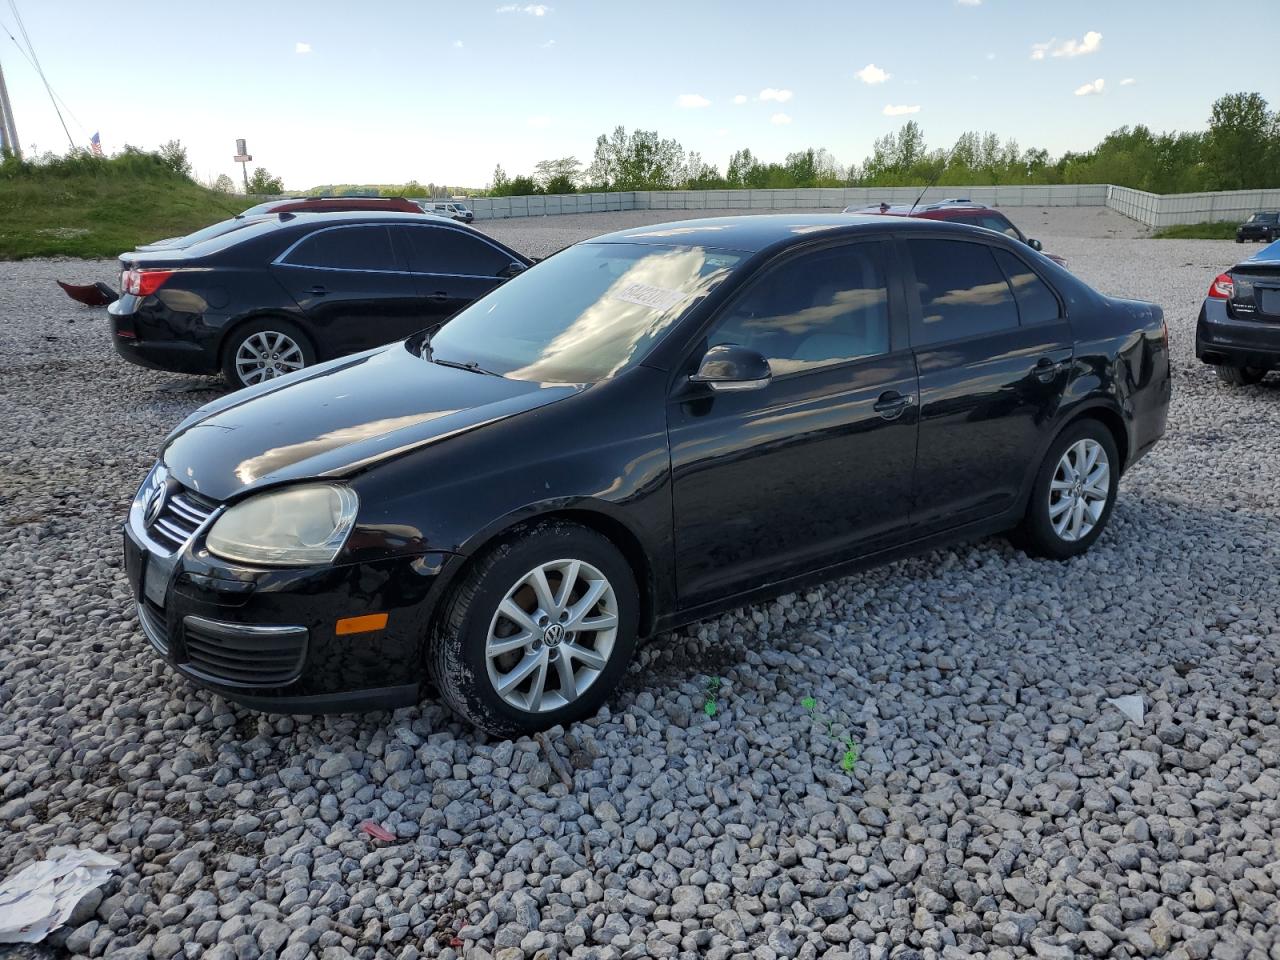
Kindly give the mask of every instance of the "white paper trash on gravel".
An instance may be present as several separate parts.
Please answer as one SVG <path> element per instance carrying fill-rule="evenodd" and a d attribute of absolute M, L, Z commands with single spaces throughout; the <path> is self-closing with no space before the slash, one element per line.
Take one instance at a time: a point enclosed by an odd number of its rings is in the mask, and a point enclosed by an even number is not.
<path fill-rule="evenodd" d="M 1109 698 L 1105 701 L 1112 705 L 1135 724 L 1142 724 L 1145 716 L 1145 706 L 1143 698 L 1139 695 L 1131 694 L 1115 698 Z"/>
<path fill-rule="evenodd" d="M 36 943 L 65 923 L 80 900 L 90 891 L 104 883 L 121 862 L 97 852 L 66 847 L 50 848 L 49 858 L 29 865 L 0 884 L 0 943 Z"/>

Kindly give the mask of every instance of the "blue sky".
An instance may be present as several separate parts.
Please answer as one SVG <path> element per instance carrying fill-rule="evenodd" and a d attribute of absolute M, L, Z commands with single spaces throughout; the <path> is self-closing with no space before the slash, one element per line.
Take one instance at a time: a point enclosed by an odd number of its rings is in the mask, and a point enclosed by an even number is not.
<path fill-rule="evenodd" d="M 1254 60 L 1249 37 L 1273 37 L 1280 27 L 1280 2 L 1239 0 L 1219 11 L 1188 0 L 1047 3 L 1029 0 L 904 0 L 873 2 L 655 0 L 642 4 L 554 0 L 545 3 L 293 0 L 205 3 L 134 0 L 124 6 L 96 0 L 16 0 L 49 82 L 73 112 L 67 123 L 80 145 L 97 129 L 108 152 L 128 143 L 146 147 L 181 138 L 201 179 L 240 170 L 231 160 L 235 137 L 246 137 L 256 161 L 297 189 L 332 182 L 432 181 L 483 186 L 499 161 L 509 173 L 529 172 L 538 160 L 572 154 L 589 163 L 596 136 L 618 125 L 658 130 L 721 167 L 740 146 L 770 160 L 810 145 L 828 147 L 843 164 L 863 159 L 876 138 L 915 118 L 931 146 L 949 146 L 964 129 L 989 130 L 1053 152 L 1087 148 L 1120 124 L 1145 123 L 1158 130 L 1202 128 L 1217 95 L 1254 89 L 1280 107 L 1280 75 Z M 62 151 L 68 144 L 39 79 L 7 34 L 0 34 L 0 52 L 23 145 Z M 0 4 L 0 27 L 17 34 L 13 13 Z"/>

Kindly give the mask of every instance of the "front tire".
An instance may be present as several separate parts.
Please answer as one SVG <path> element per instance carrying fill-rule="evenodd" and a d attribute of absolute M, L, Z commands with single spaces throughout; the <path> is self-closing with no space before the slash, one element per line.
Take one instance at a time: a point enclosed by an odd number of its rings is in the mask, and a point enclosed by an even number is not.
<path fill-rule="evenodd" d="M 1268 371 L 1262 368 L 1256 368 L 1219 365 L 1215 365 L 1215 370 L 1219 380 L 1226 384 L 1237 387 L 1253 385 L 1259 383 Z"/>
<path fill-rule="evenodd" d="M 578 524 L 555 520 L 517 529 L 474 561 L 445 602 L 428 643 L 428 669 L 445 702 L 464 719 L 494 736 L 513 737 L 580 720 L 595 713 L 615 688 L 632 656 L 637 636 L 639 601 L 635 578 L 627 561 L 607 538 Z"/>
<path fill-rule="evenodd" d="M 1017 539 L 1025 551 L 1035 556 L 1064 560 L 1085 552 L 1098 538 L 1107 525 L 1114 505 L 1121 466 L 1115 442 L 1109 429 L 1097 420 L 1085 419 L 1067 428 L 1050 447 L 1036 476 L 1024 520 L 1017 532 Z"/>
<path fill-rule="evenodd" d="M 223 351 L 222 373 L 232 390 L 250 386 L 288 374 L 312 365 L 316 362 L 316 354 L 310 338 L 294 323 L 280 318 L 268 317 L 251 321 L 233 330 Z"/>

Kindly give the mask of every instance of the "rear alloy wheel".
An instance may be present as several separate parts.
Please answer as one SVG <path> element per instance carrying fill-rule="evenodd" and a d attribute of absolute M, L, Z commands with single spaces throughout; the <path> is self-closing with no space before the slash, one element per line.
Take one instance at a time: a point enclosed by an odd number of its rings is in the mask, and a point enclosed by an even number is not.
<path fill-rule="evenodd" d="M 1056 559 L 1065 559 L 1085 552 L 1101 534 L 1109 519 L 1114 503 L 1120 465 L 1115 443 L 1109 430 L 1097 420 L 1083 420 L 1067 429 L 1051 446 L 1037 475 L 1024 521 L 1018 532 L 1020 543 L 1030 554 Z"/>
<path fill-rule="evenodd" d="M 254 322 L 235 330 L 224 355 L 223 372 L 228 383 L 235 389 L 268 381 L 302 369 L 315 362 L 315 353 L 309 340 L 296 325 L 284 320 L 268 319 Z"/>
<path fill-rule="evenodd" d="M 606 538 L 587 528 L 562 521 L 551 521 L 520 530 L 476 559 L 445 604 L 430 641 L 429 669 L 444 700 L 465 719 L 492 734 L 515 737 L 592 715 L 612 691 L 630 659 L 636 639 L 638 604 L 636 584 L 628 563 Z"/>
<path fill-rule="evenodd" d="M 1268 371 L 1262 368 L 1242 367 L 1222 365 L 1215 365 L 1215 370 L 1219 379 L 1226 384 L 1233 386 L 1247 386 L 1259 383 Z"/>

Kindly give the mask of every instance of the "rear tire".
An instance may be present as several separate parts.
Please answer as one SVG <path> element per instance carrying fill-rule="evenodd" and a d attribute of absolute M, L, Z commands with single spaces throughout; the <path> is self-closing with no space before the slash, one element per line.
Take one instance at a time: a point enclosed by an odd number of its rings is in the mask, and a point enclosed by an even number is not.
<path fill-rule="evenodd" d="M 1107 526 L 1115 502 L 1121 465 L 1114 439 L 1109 429 L 1096 419 L 1084 419 L 1066 428 L 1049 448 L 1034 481 L 1025 517 L 1015 534 L 1015 542 L 1030 555 L 1060 560 L 1071 558 L 1088 550 Z"/>
<path fill-rule="evenodd" d="M 1223 383 L 1237 387 L 1253 385 L 1259 383 L 1268 371 L 1262 368 L 1256 368 L 1219 365 L 1215 365 L 1215 370 L 1218 377 Z"/>
<path fill-rule="evenodd" d="M 428 642 L 428 670 L 445 702 L 464 719 L 490 734 L 510 738 L 577 721 L 594 714 L 615 688 L 628 665 L 637 639 L 639 599 L 634 576 L 627 561 L 610 541 L 594 531 L 566 521 L 553 520 L 519 528 L 475 559 L 445 601 Z"/>
<path fill-rule="evenodd" d="M 233 390 L 262 383 L 313 365 L 316 361 L 316 353 L 310 338 L 293 322 L 281 318 L 264 317 L 236 327 L 227 339 L 223 350 L 222 367 L 223 376 Z"/>

